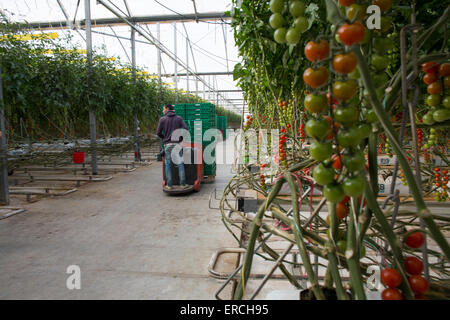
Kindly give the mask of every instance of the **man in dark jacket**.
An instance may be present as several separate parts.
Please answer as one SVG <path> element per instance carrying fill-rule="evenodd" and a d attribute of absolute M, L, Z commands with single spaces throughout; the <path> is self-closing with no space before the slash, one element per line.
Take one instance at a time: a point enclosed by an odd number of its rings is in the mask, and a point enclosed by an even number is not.
<path fill-rule="evenodd" d="M 166 188 L 170 190 L 172 187 L 172 158 L 178 166 L 180 183 L 182 188 L 187 188 L 185 176 L 185 171 L 183 157 L 183 152 L 182 147 L 180 153 L 171 151 L 182 141 L 182 136 L 176 141 L 172 139 L 172 135 L 176 129 L 188 129 L 186 124 L 181 117 L 175 114 L 173 105 L 167 104 L 163 108 L 164 115 L 159 122 L 156 134 L 163 140 L 165 148 L 164 150 L 166 181 Z"/>

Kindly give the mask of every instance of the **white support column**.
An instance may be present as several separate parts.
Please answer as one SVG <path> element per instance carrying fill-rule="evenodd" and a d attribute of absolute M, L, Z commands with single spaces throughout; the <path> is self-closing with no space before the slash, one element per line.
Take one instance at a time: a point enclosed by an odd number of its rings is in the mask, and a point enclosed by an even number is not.
<path fill-rule="evenodd" d="M 187 37 L 186 39 L 186 61 L 187 69 L 189 69 L 189 43 Z M 189 73 L 187 70 L 187 75 L 186 79 L 187 83 L 187 90 L 188 94 L 190 93 L 189 82 Z"/>
<path fill-rule="evenodd" d="M 88 72 L 88 82 L 92 81 L 91 77 L 92 75 L 92 62 L 93 58 L 92 53 L 92 42 L 91 21 L 90 0 L 85 0 L 85 16 L 86 38 L 87 64 Z M 96 141 L 96 119 L 94 109 L 91 105 L 89 112 L 90 129 L 91 147 L 91 167 L 93 176 L 98 174 L 97 160 Z M 90 88 L 90 85 L 87 86 Z"/>
<path fill-rule="evenodd" d="M 137 106 L 135 102 L 133 107 L 134 111 L 133 120 L 133 132 L 135 143 L 134 142 L 135 148 L 135 161 L 139 161 L 141 160 L 140 149 L 138 139 L 139 137 L 138 132 L 138 128 L 139 124 L 137 112 Z M 136 43 L 135 39 L 136 33 L 134 28 L 131 28 L 131 40 L 132 72 L 132 76 L 134 88 L 135 91 L 136 79 Z"/>
<path fill-rule="evenodd" d="M 159 104 L 163 103 L 162 102 L 162 88 L 161 69 L 161 50 L 158 46 L 157 51 L 157 69 L 158 73 L 159 89 Z M 157 26 L 157 35 L 158 45 L 160 42 L 160 24 L 158 21 Z M 160 107 L 161 106 L 158 106 L 158 111 Z"/>
<path fill-rule="evenodd" d="M 177 34 L 176 23 L 177 22 L 173 23 L 174 31 L 174 55 L 176 59 L 174 62 L 174 66 L 175 70 L 174 72 L 175 76 L 174 80 L 175 84 L 175 92 L 176 98 L 176 102 L 177 104 L 179 99 L 178 94 L 178 64 L 176 60 L 178 59 L 177 52 Z"/>
<path fill-rule="evenodd" d="M 2 71 L 0 67 L 0 203 L 3 205 L 9 205 L 9 192 L 8 175 L 7 154 L 6 133 L 5 129 L 4 108 L 3 92 L 2 83 Z"/>

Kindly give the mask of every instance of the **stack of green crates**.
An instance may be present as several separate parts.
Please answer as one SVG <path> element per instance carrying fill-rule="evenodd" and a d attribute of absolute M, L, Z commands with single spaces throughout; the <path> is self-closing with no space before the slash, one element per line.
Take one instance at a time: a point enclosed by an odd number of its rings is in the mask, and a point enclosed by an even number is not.
<path fill-rule="evenodd" d="M 185 104 L 174 104 L 174 111 L 176 115 L 178 115 L 184 119 L 185 119 L 186 115 L 186 111 Z M 163 104 L 161 104 L 161 109 L 160 107 L 161 112 L 161 116 L 163 116 Z"/>
<path fill-rule="evenodd" d="M 208 130 L 212 128 L 216 128 L 216 123 L 215 106 L 210 103 L 199 103 L 195 104 L 185 104 L 185 120 L 188 126 L 193 141 L 202 141 L 203 152 L 210 142 L 204 141 L 203 140 L 204 133 Z M 204 164 L 204 175 L 207 176 L 215 175 L 216 171 L 216 165 L 215 160 L 213 164 Z"/>
<path fill-rule="evenodd" d="M 227 121 L 227 117 L 225 116 L 216 116 L 217 128 L 223 132 L 223 140 L 227 139 L 226 138 Z"/>

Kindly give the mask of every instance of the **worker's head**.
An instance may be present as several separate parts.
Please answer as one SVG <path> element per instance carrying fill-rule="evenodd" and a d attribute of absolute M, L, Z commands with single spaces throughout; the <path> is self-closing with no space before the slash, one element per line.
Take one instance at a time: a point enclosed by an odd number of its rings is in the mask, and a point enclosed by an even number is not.
<path fill-rule="evenodd" d="M 170 104 L 165 104 L 163 108 L 163 112 L 165 115 L 168 111 L 173 110 L 174 110 L 174 106 Z"/>

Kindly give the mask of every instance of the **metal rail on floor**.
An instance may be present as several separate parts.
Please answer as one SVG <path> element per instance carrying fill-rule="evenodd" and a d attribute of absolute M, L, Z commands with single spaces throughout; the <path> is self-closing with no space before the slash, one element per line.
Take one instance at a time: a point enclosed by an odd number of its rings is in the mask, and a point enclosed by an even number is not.
<path fill-rule="evenodd" d="M 22 208 L 12 207 L 0 207 L 0 214 L 3 214 L 0 216 L 0 220 L 5 219 L 14 215 L 25 212 L 26 210 Z M 6 211 L 6 213 L 2 213 L 5 211 Z"/>

